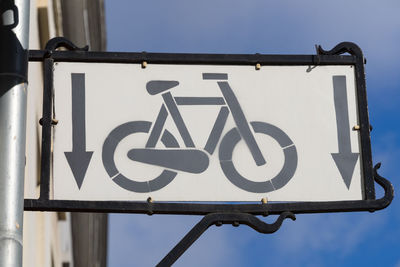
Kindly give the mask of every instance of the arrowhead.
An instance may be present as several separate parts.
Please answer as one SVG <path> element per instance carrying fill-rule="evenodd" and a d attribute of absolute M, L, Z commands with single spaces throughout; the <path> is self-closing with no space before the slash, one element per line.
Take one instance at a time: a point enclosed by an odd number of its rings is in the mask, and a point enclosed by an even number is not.
<path fill-rule="evenodd" d="M 349 189 L 351 182 L 355 166 L 357 162 L 358 157 L 358 153 L 354 153 L 348 152 L 350 153 L 331 153 L 332 157 L 335 162 L 338 169 L 348 189 Z"/>
<path fill-rule="evenodd" d="M 64 152 L 67 160 L 71 169 L 78 186 L 79 190 L 81 188 L 85 175 L 91 159 L 93 152 L 89 151 L 73 151 L 71 152 Z"/>

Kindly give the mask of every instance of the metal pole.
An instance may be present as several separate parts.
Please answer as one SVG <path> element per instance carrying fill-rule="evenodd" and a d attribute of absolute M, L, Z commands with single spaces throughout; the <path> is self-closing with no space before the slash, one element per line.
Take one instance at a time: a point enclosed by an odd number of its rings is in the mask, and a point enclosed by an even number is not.
<path fill-rule="evenodd" d="M 27 72 L 28 58 L 29 30 L 29 0 L 0 0 L 0 97 L 0 218 L 0 267 L 22 267 L 22 252 L 23 248 L 22 240 L 24 189 L 25 153 L 26 131 Z"/>

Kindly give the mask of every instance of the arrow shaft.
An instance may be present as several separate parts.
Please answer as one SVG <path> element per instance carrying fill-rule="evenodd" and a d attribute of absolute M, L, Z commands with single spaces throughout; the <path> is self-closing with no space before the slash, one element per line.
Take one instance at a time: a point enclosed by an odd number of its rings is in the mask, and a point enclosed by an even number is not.
<path fill-rule="evenodd" d="M 73 144 L 72 151 L 81 150 L 85 151 L 86 147 L 85 110 L 85 73 L 71 73 L 72 91 L 72 142 Z"/>
<path fill-rule="evenodd" d="M 338 141 L 339 153 L 344 152 L 351 152 L 350 131 L 349 115 L 348 108 L 347 93 L 346 80 L 346 76 L 333 76 L 334 100 L 335 109 L 337 126 L 337 131 Z"/>

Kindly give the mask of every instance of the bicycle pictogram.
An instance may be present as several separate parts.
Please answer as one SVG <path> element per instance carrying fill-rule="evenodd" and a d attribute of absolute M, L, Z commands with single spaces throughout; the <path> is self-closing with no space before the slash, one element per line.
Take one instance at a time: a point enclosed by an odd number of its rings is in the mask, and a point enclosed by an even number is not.
<path fill-rule="evenodd" d="M 126 190 L 141 193 L 157 191 L 163 188 L 173 181 L 179 172 L 199 174 L 205 171 L 209 165 L 209 158 L 215 151 L 219 143 L 218 155 L 221 169 L 228 180 L 234 185 L 246 191 L 256 193 L 265 193 L 280 189 L 288 183 L 295 173 L 298 160 L 296 146 L 286 133 L 278 127 L 266 122 L 254 121 L 249 122 L 246 118 L 238 100 L 228 82 L 228 75 L 224 73 L 202 73 L 203 80 L 215 80 L 222 94 L 222 97 L 174 97 L 169 90 L 179 85 L 179 81 L 155 80 L 147 82 L 146 87 L 148 93 L 153 96 L 161 95 L 163 102 L 154 123 L 147 121 L 132 121 L 119 125 L 110 132 L 104 142 L 102 152 L 102 159 L 105 169 L 114 182 Z M 234 164 L 232 156 L 234 149 L 242 139 L 248 148 L 257 166 L 267 164 L 253 133 L 258 134 L 264 134 L 274 139 L 279 145 L 283 153 L 284 161 L 279 172 L 272 177 L 266 177 L 264 181 L 253 181 L 240 174 Z M 148 134 L 147 142 L 143 148 L 131 148 L 126 156 L 133 161 L 165 168 L 157 177 L 139 181 L 127 177 L 119 171 L 114 159 L 114 155 L 118 145 L 124 138 L 137 133 L 143 133 Z M 182 105 L 216 105 L 221 106 L 213 127 L 203 149 L 196 147 L 179 109 Z M 165 128 L 165 123 L 168 116 L 171 116 L 185 145 L 182 149 L 173 134 Z M 236 126 L 221 136 L 230 113 Z M 160 141 L 166 148 L 155 148 Z"/>

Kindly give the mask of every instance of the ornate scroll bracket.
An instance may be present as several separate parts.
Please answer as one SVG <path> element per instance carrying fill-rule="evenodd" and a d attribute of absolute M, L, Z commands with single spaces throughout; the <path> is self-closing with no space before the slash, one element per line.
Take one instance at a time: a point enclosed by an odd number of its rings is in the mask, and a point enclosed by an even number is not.
<path fill-rule="evenodd" d="M 369 200 L 374 204 L 380 208 L 373 209 L 369 211 L 373 211 L 383 209 L 390 205 L 394 197 L 394 188 L 392 184 L 386 179 L 379 175 L 377 171 L 381 167 L 381 163 L 377 163 L 374 167 L 374 178 L 375 182 L 379 184 L 384 190 L 384 195 L 382 198 L 374 200 Z M 372 203 L 371 206 L 373 206 Z"/>
<path fill-rule="evenodd" d="M 77 46 L 69 40 L 63 37 L 55 37 L 48 41 L 45 47 L 45 51 L 46 51 L 45 57 L 51 57 L 52 53 L 58 48 L 63 47 L 71 51 L 87 51 L 89 50 L 89 46 L 87 44 L 86 46 L 81 48 Z"/>
<path fill-rule="evenodd" d="M 211 213 L 204 216 L 202 220 L 194 226 L 190 232 L 163 258 L 157 266 L 170 266 L 193 244 L 209 227 L 213 225 L 220 226 L 223 224 L 231 224 L 236 227 L 242 224 L 248 225 L 255 230 L 260 233 L 266 234 L 270 234 L 276 232 L 281 226 L 284 219 L 289 218 L 293 220 L 297 219 L 292 212 L 284 212 L 279 215 L 277 220 L 273 224 L 268 224 L 253 215 L 244 213 Z"/>
<path fill-rule="evenodd" d="M 321 45 L 316 45 L 317 56 L 318 55 L 340 55 L 345 53 L 349 53 L 351 55 L 355 56 L 359 59 L 363 59 L 364 65 L 366 62 L 363 53 L 360 47 L 354 43 L 350 42 L 342 42 L 338 44 L 331 50 L 326 50 L 322 49 Z"/>

